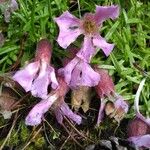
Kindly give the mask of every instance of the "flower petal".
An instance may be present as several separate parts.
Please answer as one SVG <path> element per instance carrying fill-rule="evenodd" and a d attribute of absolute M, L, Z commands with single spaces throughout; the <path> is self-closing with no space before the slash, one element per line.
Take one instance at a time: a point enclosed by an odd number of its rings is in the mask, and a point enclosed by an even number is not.
<path fill-rule="evenodd" d="M 19 71 L 17 71 L 13 77 L 13 79 L 19 83 L 25 90 L 27 92 L 31 90 L 32 82 L 33 81 L 35 77 L 37 72 L 38 72 L 39 68 L 39 62 L 37 61 L 38 62 L 34 62 L 29 64 L 23 69 Z"/>
<path fill-rule="evenodd" d="M 90 65 L 87 63 L 81 60 L 82 61 L 78 64 L 76 66 L 72 73 L 72 77 L 70 85 L 72 87 L 83 86 L 87 86 L 91 87 L 95 86 L 99 83 L 100 79 L 100 75 L 92 69 Z"/>
<path fill-rule="evenodd" d="M 49 66 L 48 69 L 49 67 L 49 74 L 51 83 L 52 81 L 51 86 L 54 90 L 55 89 L 58 87 L 58 80 L 57 82 L 55 71 L 53 67 Z"/>
<path fill-rule="evenodd" d="M 120 109 L 118 108 L 122 108 L 122 111 L 123 109 L 125 113 L 127 113 L 129 108 L 128 104 L 125 102 L 121 96 L 119 96 L 115 102 L 115 104 L 114 102 L 115 108 Z"/>
<path fill-rule="evenodd" d="M 115 88 L 113 87 L 115 87 L 111 76 L 109 74 L 107 70 L 101 69 L 96 66 L 95 65 L 94 69 L 98 74 L 99 72 L 99 74 L 101 78 L 101 79 L 96 87 L 95 86 L 96 91 L 100 98 L 108 97 L 113 93 L 114 93 Z"/>
<path fill-rule="evenodd" d="M 49 65 L 45 62 L 44 61 L 41 65 L 39 75 L 34 81 L 32 85 L 32 87 L 31 92 L 33 96 L 43 98 L 41 99 L 45 99 L 47 98 L 48 88 L 49 84 L 52 83 L 51 85 L 53 89 L 56 89 L 58 87 L 58 83 L 55 75 L 54 68 Z"/>
<path fill-rule="evenodd" d="M 110 44 L 106 42 L 105 38 L 103 38 L 99 35 L 97 35 L 93 37 L 93 44 L 98 47 L 102 49 L 106 56 L 110 56 L 109 55 L 113 49 L 114 48 L 114 44 Z"/>
<path fill-rule="evenodd" d="M 77 39 L 76 38 L 83 32 L 79 29 L 79 26 L 80 20 L 71 14 L 67 11 L 65 12 L 59 17 L 54 19 L 57 24 L 58 24 L 59 28 L 60 32 L 59 30 L 59 35 L 57 41 L 61 47 L 66 48 L 73 42 Z"/>
<path fill-rule="evenodd" d="M 147 135 L 132 137 L 131 137 L 127 139 L 136 145 L 134 146 L 141 147 L 150 148 L 150 134 L 147 134 Z"/>
<path fill-rule="evenodd" d="M 70 76 L 72 76 L 72 72 L 75 66 L 76 66 L 80 59 L 77 57 L 76 56 L 73 60 L 68 63 L 65 67 L 58 70 L 58 73 L 62 75 L 63 77 L 64 75 L 65 81 L 69 86 L 72 77 Z"/>
<path fill-rule="evenodd" d="M 95 17 L 97 21 L 97 23 L 101 24 L 101 23 L 110 18 L 114 20 L 115 19 L 119 16 L 119 6 L 117 5 L 114 6 L 114 5 L 110 6 L 96 6 L 96 12 Z"/>
<path fill-rule="evenodd" d="M 59 107 L 55 108 L 54 107 L 54 112 L 56 119 L 60 125 L 61 124 L 63 123 L 63 116 Z"/>
<path fill-rule="evenodd" d="M 26 125 L 29 125 L 34 126 L 40 124 L 42 120 L 42 118 L 44 114 L 45 113 L 47 112 L 53 103 L 57 100 L 58 96 L 56 95 L 50 95 L 48 99 L 40 101 L 39 103 L 35 105 L 29 113 L 25 120 Z"/>
<path fill-rule="evenodd" d="M 49 108 L 48 106 L 49 106 L 48 102 L 50 102 L 46 100 L 42 100 L 42 101 L 35 105 L 29 113 L 25 120 L 25 124 L 28 125 L 34 126 L 40 124 L 42 120 L 42 118 L 45 112 L 47 112 Z"/>
<path fill-rule="evenodd" d="M 77 56 L 86 62 L 90 62 L 90 61 L 93 56 L 95 52 L 95 48 L 93 46 L 92 39 L 88 37 L 85 36 L 83 45 L 79 52 L 76 54 Z"/>
<path fill-rule="evenodd" d="M 100 106 L 99 111 L 97 122 L 97 126 L 98 125 L 101 123 L 104 116 L 104 110 L 106 103 L 102 98 Z"/>
<path fill-rule="evenodd" d="M 34 81 L 32 85 L 31 92 L 33 96 L 43 98 L 43 99 L 47 98 L 48 88 L 48 86 L 50 82 L 49 75 L 49 71 L 47 65 L 47 63 L 41 63 L 39 74 L 38 76 Z"/>
<path fill-rule="evenodd" d="M 61 105 L 61 107 L 60 105 L 58 109 L 57 107 L 57 112 L 55 111 L 56 112 L 56 116 L 58 123 L 62 124 L 63 118 L 63 116 L 65 116 L 69 118 L 71 120 L 77 123 L 77 124 L 81 124 L 82 118 L 78 115 L 74 113 L 73 112 L 65 102 L 64 101 Z"/>

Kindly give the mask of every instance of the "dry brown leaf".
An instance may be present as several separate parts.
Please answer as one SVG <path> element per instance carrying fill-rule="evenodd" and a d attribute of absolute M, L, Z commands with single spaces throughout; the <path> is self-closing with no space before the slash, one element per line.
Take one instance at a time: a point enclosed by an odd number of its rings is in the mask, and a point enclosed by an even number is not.
<path fill-rule="evenodd" d="M 117 122 L 120 122 L 124 117 L 126 113 L 124 111 L 121 107 L 117 108 L 115 108 L 114 104 L 112 102 L 108 102 L 105 107 L 105 111 L 106 115 L 110 117 L 110 118 L 114 118 Z"/>
<path fill-rule="evenodd" d="M 91 89 L 90 87 L 82 86 L 77 89 L 72 90 L 71 100 L 72 108 L 74 108 L 77 112 L 80 107 L 82 108 L 84 112 L 87 112 L 89 109 L 89 107 L 91 99 Z"/>
<path fill-rule="evenodd" d="M 2 92 L 0 94 L 0 113 L 3 115 L 4 119 L 8 119 L 10 118 L 12 113 L 11 112 L 12 108 L 13 110 L 13 106 L 17 100 L 17 98 L 14 93 L 10 88 L 3 87 Z"/>

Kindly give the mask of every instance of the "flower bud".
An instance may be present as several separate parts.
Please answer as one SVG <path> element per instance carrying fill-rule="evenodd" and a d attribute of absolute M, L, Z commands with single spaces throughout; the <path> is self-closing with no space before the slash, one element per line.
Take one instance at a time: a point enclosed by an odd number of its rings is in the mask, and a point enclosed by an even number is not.
<path fill-rule="evenodd" d="M 101 98 L 105 98 L 103 97 L 108 96 L 112 94 L 113 92 L 114 94 L 114 84 L 112 79 L 109 75 L 107 70 L 101 69 L 97 67 L 95 67 L 95 71 L 98 73 L 99 73 L 101 79 L 100 80 L 97 86 L 95 87 L 98 94 Z"/>
<path fill-rule="evenodd" d="M 37 46 L 36 51 L 35 58 L 38 62 L 38 60 L 43 60 L 47 62 L 48 64 L 51 58 L 52 51 L 52 47 L 49 41 L 47 40 L 49 39 L 43 39 L 41 40 L 37 43 Z"/>

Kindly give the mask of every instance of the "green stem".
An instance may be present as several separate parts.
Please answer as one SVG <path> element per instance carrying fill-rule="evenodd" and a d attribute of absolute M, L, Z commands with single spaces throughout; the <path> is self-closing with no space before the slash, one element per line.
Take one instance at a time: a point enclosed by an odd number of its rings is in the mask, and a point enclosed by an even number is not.
<path fill-rule="evenodd" d="M 35 8 L 36 0 L 33 0 L 32 6 L 31 17 L 31 34 L 33 39 L 35 39 L 35 32 L 34 27 L 35 29 L 34 22 L 35 17 L 34 19 L 35 13 Z"/>

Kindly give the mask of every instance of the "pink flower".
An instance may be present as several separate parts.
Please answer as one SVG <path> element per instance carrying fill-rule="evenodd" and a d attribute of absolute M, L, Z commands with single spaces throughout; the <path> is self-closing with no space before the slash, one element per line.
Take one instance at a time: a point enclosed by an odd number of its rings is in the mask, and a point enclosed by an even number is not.
<path fill-rule="evenodd" d="M 55 90 L 54 90 L 49 94 L 47 99 L 41 101 L 33 107 L 26 118 L 25 123 L 28 125 L 34 126 L 40 124 L 45 113 L 51 108 L 54 112 L 56 116 L 57 121 L 61 124 L 62 124 L 63 118 L 65 116 L 74 121 L 78 124 L 80 124 L 82 119 L 81 118 L 79 115 L 74 114 L 67 104 L 64 102 L 64 98 L 69 89 L 66 83 L 65 83 L 63 78 L 59 77 L 58 78 L 59 84 L 60 86 Z M 52 105 L 53 103 L 53 107 Z"/>
<path fill-rule="evenodd" d="M 88 63 L 87 61 L 90 60 L 89 56 L 86 57 L 86 61 L 84 58 L 80 57 L 78 57 L 78 54 L 82 51 L 78 52 L 78 48 L 72 47 L 70 48 L 69 49 L 69 58 L 66 58 L 63 60 L 64 68 L 59 69 L 58 72 L 62 76 L 64 77 L 66 83 L 72 88 L 77 88 L 79 86 L 87 86 L 91 87 L 97 85 L 100 79 L 100 77 L 98 73 L 96 73 Z M 84 54 L 84 49 L 83 52 Z"/>
<path fill-rule="evenodd" d="M 140 113 L 139 108 L 139 100 L 140 94 L 143 88 L 145 81 L 145 79 L 143 79 L 140 84 L 138 90 L 136 94 L 134 103 L 135 107 L 136 115 L 135 119 L 130 122 L 128 126 L 128 138 L 129 136 L 128 140 L 130 141 L 138 147 L 150 148 L 150 118 L 146 118 Z"/>
<path fill-rule="evenodd" d="M 137 147 L 141 147 L 150 148 L 150 126 L 145 122 L 136 116 L 133 120 L 129 122 L 127 130 L 128 136 L 129 137 L 128 140 L 135 144 Z"/>
<path fill-rule="evenodd" d="M 53 110 L 55 115 L 58 122 L 58 123 L 62 124 L 63 122 L 63 118 L 66 117 L 72 121 L 76 122 L 78 125 L 81 124 L 82 118 L 78 115 L 74 113 L 64 101 L 63 99 L 59 99 L 59 100 L 55 106 L 54 106 Z"/>
<path fill-rule="evenodd" d="M 95 14 L 90 13 L 86 13 L 84 17 L 81 19 L 79 19 L 74 16 L 67 11 L 63 13 L 60 17 L 56 18 L 55 19 L 55 20 L 58 25 L 60 30 L 59 35 L 57 41 L 61 47 L 66 48 L 73 42 L 74 42 L 79 35 L 84 34 L 85 36 L 83 47 L 89 47 L 85 44 L 89 44 L 85 41 L 88 39 L 90 40 L 90 47 L 96 46 L 102 49 L 106 56 L 108 56 L 112 50 L 114 46 L 114 44 L 111 44 L 107 43 L 105 39 L 99 35 L 99 27 L 101 27 L 103 22 L 108 19 L 110 18 L 113 19 L 117 18 L 119 14 L 119 8 L 116 4 L 116 6 L 112 5 L 113 6 L 96 6 L 96 10 Z M 87 51 L 86 51 L 87 53 L 89 52 Z"/>
<path fill-rule="evenodd" d="M 66 82 L 70 87 L 75 88 L 79 86 L 87 86 L 91 87 L 97 85 L 100 79 L 100 78 L 99 74 L 94 71 L 88 63 L 76 56 L 73 60 L 72 60 L 63 68 L 59 69 L 59 73 L 63 76 L 64 76 Z"/>
<path fill-rule="evenodd" d="M 58 87 L 58 83 L 55 75 L 55 71 L 54 69 L 49 63 L 51 56 L 51 46 L 48 40 L 47 39 L 43 39 L 38 42 L 37 47 L 35 58 L 34 62 L 30 63 L 27 65 L 21 70 L 16 72 L 14 76 L 13 75 L 13 79 L 19 83 L 25 90 L 26 92 L 31 91 L 32 95 L 36 97 L 44 98 L 44 100 L 47 96 L 48 91 L 48 87 L 51 83 L 51 87 L 54 89 L 56 89 Z"/>
<path fill-rule="evenodd" d="M 99 125 L 102 120 L 104 116 L 104 110 L 105 110 L 107 115 L 110 115 L 110 117 L 115 119 L 116 121 L 120 122 L 121 118 L 122 120 L 124 116 L 128 111 L 129 107 L 127 103 L 124 101 L 122 97 L 115 93 L 115 90 L 113 81 L 110 75 L 109 75 L 107 70 L 101 69 L 96 66 L 95 66 L 94 70 L 99 74 L 101 78 L 97 86 L 95 86 L 96 91 L 99 96 L 101 100 L 97 122 L 97 125 Z M 109 100 L 113 102 L 108 102 L 107 104 L 105 103 Z"/>
<path fill-rule="evenodd" d="M 101 78 L 97 86 L 95 86 L 96 91 L 100 98 L 101 98 L 101 102 L 100 106 L 99 111 L 97 122 L 97 125 L 99 125 L 102 120 L 104 115 L 104 111 L 106 103 L 107 102 L 103 99 L 106 97 L 110 97 L 109 96 L 114 93 L 114 84 L 112 79 L 109 75 L 107 70 L 101 69 L 96 66 L 95 66 L 94 70 L 99 74 Z"/>

